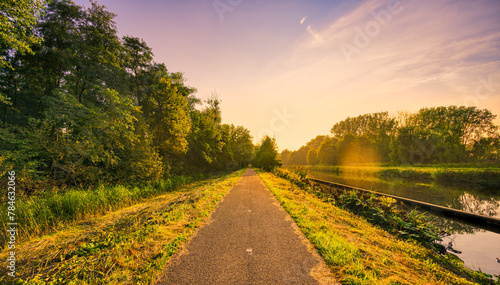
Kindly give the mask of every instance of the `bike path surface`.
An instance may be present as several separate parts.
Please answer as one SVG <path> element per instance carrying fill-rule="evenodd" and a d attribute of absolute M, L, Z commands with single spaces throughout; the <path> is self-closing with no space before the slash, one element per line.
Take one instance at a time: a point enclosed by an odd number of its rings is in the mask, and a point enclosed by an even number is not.
<path fill-rule="evenodd" d="M 253 169 L 248 169 L 219 204 L 211 216 L 209 223 L 200 229 L 187 245 L 183 251 L 170 261 L 158 283 L 159 284 L 321 284 L 331 284 L 330 277 L 325 275 L 325 266 L 319 255 L 308 250 L 307 241 L 299 234 L 296 226 L 290 217 L 281 206 Z"/>

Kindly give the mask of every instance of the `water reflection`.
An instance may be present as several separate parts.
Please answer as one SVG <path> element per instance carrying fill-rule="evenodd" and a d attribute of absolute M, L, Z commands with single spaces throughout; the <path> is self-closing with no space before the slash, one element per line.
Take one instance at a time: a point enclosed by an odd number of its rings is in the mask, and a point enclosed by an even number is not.
<path fill-rule="evenodd" d="M 497 262 L 497 258 L 500 258 L 500 234 L 482 230 L 473 232 L 473 234 L 469 233 L 465 234 L 457 234 L 444 238 L 442 244 L 446 246 L 449 242 L 453 243 L 453 248 L 462 252 L 456 255 L 464 261 L 465 265 L 474 270 L 480 270 L 485 273 L 500 275 L 500 263 Z"/>
<path fill-rule="evenodd" d="M 371 176 L 353 176 L 339 175 L 315 171 L 310 173 L 310 177 L 341 183 L 380 192 L 417 200 L 486 216 L 500 216 L 500 194 L 482 190 L 457 186 L 449 186 L 437 185 L 431 181 L 426 181 L 422 182 L 399 179 L 384 180 Z"/>
<path fill-rule="evenodd" d="M 488 216 L 494 216 L 498 215 L 498 210 L 500 205 L 499 201 L 492 198 L 488 200 L 486 199 L 480 200 L 476 198 L 476 197 L 469 193 L 464 193 L 453 202 L 457 202 L 451 206 L 454 207 L 461 207 L 466 211 L 483 215 Z"/>
<path fill-rule="evenodd" d="M 444 233 L 453 234 L 451 235 L 460 234 L 473 234 L 477 232 L 482 231 L 482 229 L 478 228 L 473 225 L 462 222 L 452 219 L 450 219 L 432 214 L 426 214 L 427 222 L 432 224 L 437 228 Z"/>

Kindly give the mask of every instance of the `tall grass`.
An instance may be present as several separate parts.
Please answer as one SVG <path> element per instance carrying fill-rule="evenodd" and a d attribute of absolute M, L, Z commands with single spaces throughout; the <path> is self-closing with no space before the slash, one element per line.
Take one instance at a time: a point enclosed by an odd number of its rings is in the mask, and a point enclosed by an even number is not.
<path fill-rule="evenodd" d="M 75 225 L 69 225 L 53 234 L 30 240 L 24 243 L 16 249 L 16 275 L 15 284 L 28 284 L 32 285 L 49 284 L 155 284 L 165 265 L 169 260 L 203 223 L 226 193 L 238 180 L 244 170 L 240 170 L 227 175 L 210 179 L 184 186 L 177 191 L 167 191 L 183 180 L 179 178 L 156 183 L 152 187 L 142 188 L 145 193 L 157 193 L 161 195 L 140 201 L 136 206 L 122 209 L 101 215 L 93 216 Z M 126 187 L 102 187 L 103 192 L 108 191 L 112 194 L 116 194 L 116 201 L 121 197 L 134 197 L 135 192 L 126 194 Z M 0 284 L 11 284 L 12 278 L 6 274 L 10 271 L 6 266 L 0 266 Z M 7 260 L 11 249 L 0 250 L 0 260 Z M 161 194 L 163 188 L 167 192 Z"/>
<path fill-rule="evenodd" d="M 41 195 L 34 196 L 27 198 L 18 197 L 16 204 L 16 221 L 18 225 L 18 239 L 22 241 L 31 238 L 52 232 L 64 226 L 81 219 L 131 205 L 145 198 L 151 197 L 166 192 L 174 190 L 193 181 L 193 178 L 184 176 L 178 176 L 170 179 L 160 180 L 154 183 L 140 187 L 129 187 L 121 185 L 111 186 L 100 186 L 94 189 L 71 189 L 63 192 L 53 191 L 49 191 Z M 6 230 L 0 231 L 0 242 L 2 246 L 6 246 Z M 0 223 L 2 229 L 7 229 L 7 219 L 2 219 Z"/>

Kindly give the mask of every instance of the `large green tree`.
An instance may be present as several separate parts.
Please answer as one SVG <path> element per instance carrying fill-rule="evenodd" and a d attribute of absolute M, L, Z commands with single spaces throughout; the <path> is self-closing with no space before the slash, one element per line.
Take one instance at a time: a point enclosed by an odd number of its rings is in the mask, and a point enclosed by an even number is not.
<path fill-rule="evenodd" d="M 256 166 L 263 169 L 268 171 L 272 171 L 273 169 L 282 165 L 281 161 L 278 158 L 278 149 L 275 138 L 273 138 L 266 136 L 262 138 L 260 145 L 256 149 L 255 157 L 253 163 Z"/>
<path fill-rule="evenodd" d="M 28 53 L 32 53 L 31 45 L 38 43 L 43 39 L 34 32 L 34 27 L 43 10 L 46 1 L 42 0 L 4 0 L 0 2 L 0 68 L 12 67 L 8 59 L 9 55 L 13 53 L 18 53 L 23 54 Z"/>
<path fill-rule="evenodd" d="M 44 189 L 53 184 L 87 185 L 103 182 L 123 182 L 130 183 L 152 181 L 168 175 L 231 170 L 247 165 L 253 156 L 252 136 L 244 127 L 221 124 L 220 100 L 214 97 L 208 99 L 204 108 L 198 106 L 201 101 L 194 96 L 196 89 L 186 85 L 182 72 L 169 72 L 164 64 L 154 62 L 152 49 L 141 39 L 130 36 L 118 37 L 113 14 L 103 6 L 91 1 L 90 6 L 86 8 L 68 0 L 54 0 L 49 2 L 32 27 L 25 26 L 26 30 L 33 30 L 45 41 L 32 41 L 24 38 L 32 52 L 16 50 L 14 44 L 2 51 L 5 62 L 0 68 L 0 93 L 4 94 L 0 103 L 0 170 L 16 169 L 20 171 L 20 181 L 30 190 Z M 12 4 L 8 1 L 2 7 Z M 3 10 L 1 16 L 7 16 Z"/>
<path fill-rule="evenodd" d="M 493 123 L 496 116 L 486 109 L 480 109 L 476 107 L 455 106 L 423 108 L 415 113 L 401 112 L 395 117 L 389 116 L 388 112 L 382 112 L 362 115 L 355 117 L 349 117 L 335 124 L 331 130 L 333 136 L 324 138 L 319 146 L 313 142 L 320 137 L 311 141 L 296 151 L 282 154 L 287 164 L 327 164 L 331 165 L 388 162 L 399 164 L 445 163 L 497 161 L 500 157 L 500 142 L 499 127 Z"/>
<path fill-rule="evenodd" d="M 320 160 L 320 164 L 327 165 L 333 165 L 338 164 L 339 161 L 339 157 L 337 147 L 338 140 L 337 138 L 326 136 L 320 145 L 318 149 L 318 156 Z"/>
<path fill-rule="evenodd" d="M 495 159 L 497 155 L 498 127 L 493 122 L 496 117 L 488 110 L 475 107 L 455 106 L 443 107 L 422 108 L 417 113 L 405 116 L 404 124 L 401 123 L 391 144 L 391 160 L 396 163 L 436 163 L 477 161 L 487 159 Z"/>
<path fill-rule="evenodd" d="M 32 46 L 33 54 L 16 53 L 10 60 L 11 68 L 3 68 L 0 74 L 3 92 L 13 99 L 10 107 L 5 104 L 0 106 L 3 136 L 1 154 L 3 167 L 21 169 L 27 180 L 37 179 L 69 184 L 92 183 L 100 181 L 138 181 L 158 178 L 162 172 L 161 162 L 153 146 L 152 135 L 140 109 L 134 102 L 128 90 L 125 64 L 119 55 L 122 47 L 113 22 L 114 15 L 95 2 L 87 9 L 76 5 L 69 0 L 51 1 L 36 26 L 44 41 Z"/>
<path fill-rule="evenodd" d="M 191 170 L 195 172 L 214 171 L 221 170 L 223 167 L 223 159 L 222 155 L 224 151 L 225 145 L 223 131 L 221 127 L 221 112 L 220 105 L 221 101 L 214 95 L 205 101 L 206 107 L 201 110 L 195 110 L 191 113 L 192 123 L 192 131 L 188 138 L 189 146 L 187 154 L 187 161 Z"/>
<path fill-rule="evenodd" d="M 223 162 L 227 170 L 230 170 L 242 168 L 248 165 L 251 161 L 253 157 L 254 151 L 254 147 L 252 141 L 252 136 L 250 135 L 250 131 L 242 126 L 238 126 L 223 124 L 222 126 L 223 138 L 225 142 L 224 147 L 224 152 L 225 158 Z"/>
<path fill-rule="evenodd" d="M 31 45 L 41 42 L 42 38 L 33 31 L 38 18 L 41 14 L 45 1 L 41 0 L 5 0 L 0 2 L 0 69 L 13 69 L 11 62 L 11 58 L 18 54 L 32 53 Z M 0 90 L 0 105 L 11 105 L 10 98 Z"/>
<path fill-rule="evenodd" d="M 359 156 L 354 152 L 350 151 L 356 149 L 358 151 L 367 153 L 366 158 L 360 157 L 353 160 L 360 162 L 364 160 L 365 162 L 384 161 L 388 161 L 389 159 L 391 137 L 393 136 L 396 131 L 396 127 L 397 123 L 395 119 L 389 116 L 388 112 L 380 112 L 378 113 L 366 114 L 355 117 L 350 117 L 334 125 L 331 130 L 333 136 L 340 139 L 348 135 L 353 136 L 354 139 L 352 147 L 345 146 L 344 150 L 352 153 L 348 154 L 341 154 L 341 156 Z"/>
<path fill-rule="evenodd" d="M 319 156 L 319 148 L 326 136 L 320 135 L 315 138 L 306 144 L 309 148 L 309 150 L 307 154 L 307 164 L 311 165 L 315 165 L 320 163 L 321 162 L 321 158 Z"/>
<path fill-rule="evenodd" d="M 188 151 L 188 137 L 191 133 L 192 122 L 190 112 L 190 105 L 188 96 L 196 90 L 184 87 L 184 79 L 181 74 L 169 73 L 164 64 L 157 64 L 151 68 L 148 74 L 149 78 L 149 83 L 145 91 L 141 96 L 140 104 L 146 121 L 150 128 L 155 149 L 159 152 L 167 172 L 171 170 L 173 165 L 178 163 L 178 159 Z"/>

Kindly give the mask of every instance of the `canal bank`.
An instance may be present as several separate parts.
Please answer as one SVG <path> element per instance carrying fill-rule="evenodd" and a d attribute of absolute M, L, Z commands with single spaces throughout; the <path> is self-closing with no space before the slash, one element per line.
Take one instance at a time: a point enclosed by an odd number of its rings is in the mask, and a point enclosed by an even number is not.
<path fill-rule="evenodd" d="M 327 262 L 339 281 L 348 284 L 490 284 L 496 284 L 483 273 L 468 271 L 456 256 L 449 254 L 440 254 L 415 240 L 398 238 L 390 232 L 372 224 L 369 220 L 343 207 L 343 203 L 322 194 L 316 187 L 312 187 L 295 173 L 285 170 L 278 169 L 273 173 L 258 173 L 281 204 L 294 220 L 301 230 Z"/>
<path fill-rule="evenodd" d="M 439 185 L 428 179 L 384 179 L 371 175 L 345 175 L 345 173 L 338 173 L 311 171 L 308 177 L 349 185 L 374 191 L 439 205 L 448 208 L 484 216 L 497 217 L 500 211 L 500 198 L 495 190 L 475 189 L 464 187 Z M 469 268 L 482 271 L 489 274 L 500 274 L 500 265 L 495 258 L 500 258 L 500 234 L 480 228 L 469 223 L 464 223 L 445 217 L 434 215 L 429 215 L 430 220 L 442 231 L 450 234 L 443 237 L 442 244 L 451 252 L 460 257 Z"/>

